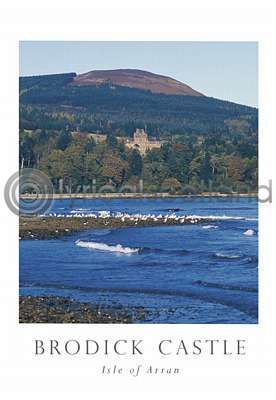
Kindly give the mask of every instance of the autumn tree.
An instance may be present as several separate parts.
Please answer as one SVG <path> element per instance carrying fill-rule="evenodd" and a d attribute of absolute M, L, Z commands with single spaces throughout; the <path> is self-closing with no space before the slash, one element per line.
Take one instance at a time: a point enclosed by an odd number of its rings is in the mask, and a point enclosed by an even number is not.
<path fill-rule="evenodd" d="M 180 182 L 175 178 L 168 178 L 164 180 L 161 187 L 161 190 L 167 192 L 174 193 L 181 189 L 182 186 Z"/>
<path fill-rule="evenodd" d="M 245 164 L 243 160 L 240 156 L 235 155 L 225 156 L 225 160 L 227 171 L 227 177 L 232 178 L 230 179 L 234 182 L 239 182 L 243 180 L 245 169 Z"/>
<path fill-rule="evenodd" d="M 110 180 L 116 185 L 122 184 L 127 172 L 128 168 L 128 164 L 126 161 L 122 160 L 117 156 L 109 152 L 104 157 L 102 162 L 101 173 L 102 176 L 109 179 Z"/>

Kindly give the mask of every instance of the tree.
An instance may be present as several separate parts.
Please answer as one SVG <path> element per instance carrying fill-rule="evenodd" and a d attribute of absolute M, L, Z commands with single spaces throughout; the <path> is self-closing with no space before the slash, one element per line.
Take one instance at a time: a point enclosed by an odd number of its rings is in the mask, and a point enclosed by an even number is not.
<path fill-rule="evenodd" d="M 134 149 L 131 153 L 130 155 L 129 162 L 129 176 L 141 176 L 142 171 L 143 167 L 143 160 L 138 150 Z"/>
<path fill-rule="evenodd" d="M 69 145 L 72 141 L 72 137 L 71 132 L 70 132 L 67 130 L 62 130 L 58 138 L 57 144 L 57 148 L 64 151 Z"/>
<path fill-rule="evenodd" d="M 107 143 L 108 147 L 114 150 L 118 147 L 118 142 L 116 136 L 112 134 L 108 134 L 110 135 L 107 135 Z"/>
<path fill-rule="evenodd" d="M 128 164 L 127 162 L 122 160 L 118 157 L 114 155 L 111 153 L 107 153 L 104 157 L 102 162 L 101 173 L 102 176 L 111 180 L 116 184 L 114 185 L 122 184 L 127 172 L 128 168 Z"/>
<path fill-rule="evenodd" d="M 169 177 L 169 173 L 170 173 L 167 165 L 159 162 L 153 162 L 151 163 L 144 163 L 143 172 L 143 178 L 146 184 L 151 184 L 159 187 L 161 183 L 162 182 L 167 178 Z"/>
<path fill-rule="evenodd" d="M 175 193 L 176 191 L 180 190 L 182 186 L 180 182 L 175 178 L 168 178 L 164 180 L 161 187 L 162 191 L 167 191 L 171 193 Z"/>
<path fill-rule="evenodd" d="M 247 182 L 252 184 L 252 185 L 257 187 L 258 183 L 258 161 L 257 157 L 253 157 L 250 159 L 244 159 L 245 167 L 244 177 Z"/>
<path fill-rule="evenodd" d="M 198 156 L 194 158 L 193 159 L 190 164 L 189 169 L 188 176 L 189 174 L 189 182 L 199 182 L 200 180 L 201 162 L 201 158 L 202 157 Z"/>
<path fill-rule="evenodd" d="M 24 168 L 25 164 L 27 164 L 27 166 L 30 166 L 31 160 L 33 158 L 32 149 L 33 144 L 31 139 L 30 139 L 28 135 L 24 134 L 20 136 L 19 145 L 19 157 L 20 167 L 23 168 Z"/>
<path fill-rule="evenodd" d="M 87 153 L 91 153 L 95 147 L 95 142 L 93 138 L 89 138 L 86 142 L 84 148 L 85 152 Z"/>
<path fill-rule="evenodd" d="M 84 159 L 84 165 L 83 180 L 83 184 L 89 184 L 90 186 L 92 179 L 97 179 L 97 184 L 101 184 L 101 174 L 100 176 L 101 165 L 99 161 L 94 153 L 86 153 Z"/>
<path fill-rule="evenodd" d="M 70 178 L 71 182 L 76 185 L 81 184 L 82 186 L 85 182 L 86 174 L 86 167 L 85 160 L 86 154 L 82 145 L 78 144 L 72 144 L 68 146 L 64 152 L 64 168 L 66 177 Z"/>
<path fill-rule="evenodd" d="M 231 177 L 232 182 L 239 182 L 243 180 L 245 169 L 245 164 L 243 160 L 240 156 L 236 156 L 232 155 L 231 156 L 227 156 L 224 158 L 225 160 L 227 171 L 227 175 L 230 179 Z"/>
<path fill-rule="evenodd" d="M 212 171 L 211 158 L 209 152 L 205 152 L 205 153 L 201 161 L 200 170 L 200 177 L 206 185 L 211 179 L 212 175 Z"/>
<path fill-rule="evenodd" d="M 40 167 L 41 170 L 46 173 L 49 177 L 54 179 L 57 180 L 64 177 L 65 173 L 65 156 L 63 151 L 61 150 L 54 150 L 49 154 L 45 155 L 41 160 Z"/>

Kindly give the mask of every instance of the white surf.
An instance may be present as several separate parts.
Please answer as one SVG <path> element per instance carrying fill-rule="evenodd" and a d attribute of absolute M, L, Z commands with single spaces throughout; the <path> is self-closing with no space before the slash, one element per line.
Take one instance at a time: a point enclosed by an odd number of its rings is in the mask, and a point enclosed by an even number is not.
<path fill-rule="evenodd" d="M 137 253 L 140 250 L 137 248 L 123 247 L 123 246 L 119 244 L 115 245 L 108 245 L 104 243 L 94 242 L 85 242 L 79 240 L 75 242 L 77 246 L 95 250 L 106 251 L 127 254 Z"/>
<path fill-rule="evenodd" d="M 243 234 L 247 236 L 252 236 L 256 233 L 253 231 L 255 230 L 250 229 L 246 230 Z"/>

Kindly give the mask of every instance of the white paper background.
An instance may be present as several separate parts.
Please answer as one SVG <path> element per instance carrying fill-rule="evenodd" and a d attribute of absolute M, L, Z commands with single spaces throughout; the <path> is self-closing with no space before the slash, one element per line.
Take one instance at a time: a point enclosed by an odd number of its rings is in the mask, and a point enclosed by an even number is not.
<path fill-rule="evenodd" d="M 161 391 L 165 397 L 178 397 L 171 392 L 197 393 L 199 398 L 213 398 L 215 392 L 221 398 L 248 398 L 250 394 L 263 395 L 265 399 L 273 398 L 273 371 L 275 355 L 275 287 L 276 283 L 275 260 L 275 207 L 270 204 L 261 205 L 259 241 L 260 247 L 259 277 L 260 287 L 260 325 L 115 325 L 92 325 L 18 324 L 18 218 L 10 213 L 4 203 L 3 190 L 6 181 L 18 168 L 18 40 L 126 40 L 259 41 L 259 86 L 260 122 L 259 137 L 260 183 L 265 184 L 275 176 L 275 81 L 276 69 L 274 32 L 275 12 L 266 1 L 233 1 L 227 5 L 220 1 L 194 1 L 185 7 L 183 1 L 140 1 L 133 5 L 126 1 L 110 1 L 69 3 L 65 1 L 46 2 L 26 1 L 19 3 L 4 1 L 0 15 L 1 54 L 0 71 L 0 90 L 1 208 L 1 239 L 0 318 L 1 323 L 0 336 L 0 391 L 7 392 L 2 398 L 8 398 L 8 393 L 17 392 L 20 398 L 48 398 L 51 391 L 59 398 L 75 398 L 78 393 L 87 392 L 90 399 L 96 391 L 111 392 L 108 396 L 117 397 L 114 393 L 123 391 L 132 393 Z M 34 357 L 33 340 L 42 338 L 71 339 L 144 339 L 146 346 L 145 355 L 140 357 L 86 356 Z M 201 356 L 160 357 L 153 349 L 161 338 L 190 341 L 197 339 L 246 339 L 248 343 L 248 355 L 243 357 Z M 142 376 L 135 378 L 126 374 L 122 376 L 102 376 L 100 371 L 103 364 L 129 368 L 138 364 L 169 367 L 179 367 L 183 372 L 177 376 Z"/>

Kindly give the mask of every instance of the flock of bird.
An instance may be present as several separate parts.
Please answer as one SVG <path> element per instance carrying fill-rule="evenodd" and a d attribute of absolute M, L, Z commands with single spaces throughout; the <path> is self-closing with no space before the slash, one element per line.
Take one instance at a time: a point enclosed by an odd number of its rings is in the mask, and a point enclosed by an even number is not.
<path fill-rule="evenodd" d="M 190 215 L 177 215 L 174 213 L 164 215 L 160 214 L 140 214 L 142 213 L 134 214 L 124 213 L 120 212 L 112 213 L 108 211 L 101 211 L 98 213 L 85 213 L 63 214 L 51 213 L 47 214 L 47 217 L 64 218 L 83 218 L 106 219 L 115 219 L 119 220 L 123 223 L 128 221 L 137 222 L 145 222 L 143 223 L 152 222 L 159 222 L 161 223 L 174 222 L 182 224 L 183 223 L 188 223 L 195 224 L 202 221 L 207 219 L 207 217 L 201 217 Z M 45 215 L 42 216 L 45 217 Z"/>
<path fill-rule="evenodd" d="M 138 213 L 136 214 L 132 214 L 119 212 L 101 211 L 97 213 L 86 213 L 75 211 L 72 213 L 68 214 L 50 213 L 46 215 L 41 215 L 41 217 L 69 218 L 89 218 L 101 220 L 105 220 L 107 225 L 111 221 L 115 219 L 121 221 L 122 223 L 126 223 L 130 222 L 136 225 L 149 225 L 158 223 L 159 224 L 196 224 L 202 222 L 212 222 L 220 220 L 230 219 L 247 219 L 243 217 L 217 216 L 209 216 L 187 215 L 178 215 L 174 212 L 165 215 L 161 214 L 156 215 L 151 213 L 147 214 Z M 255 233 L 255 231 L 251 229 L 246 230 L 243 235 L 249 236 L 253 236 Z M 208 229 L 214 228 L 215 229 L 219 227 L 215 225 L 205 225 L 202 227 Z M 84 224 L 88 224 L 87 220 Z"/>

